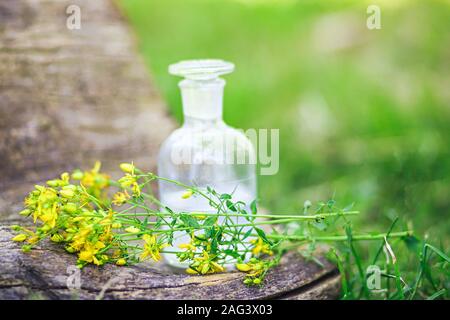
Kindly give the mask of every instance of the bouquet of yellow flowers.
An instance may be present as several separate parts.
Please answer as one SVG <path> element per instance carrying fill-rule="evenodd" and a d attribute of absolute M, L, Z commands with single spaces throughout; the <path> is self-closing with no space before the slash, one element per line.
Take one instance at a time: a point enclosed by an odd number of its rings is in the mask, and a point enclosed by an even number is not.
<path fill-rule="evenodd" d="M 329 234 L 330 228 L 335 228 L 341 220 L 348 224 L 347 218 L 359 212 L 346 209 L 337 209 L 334 201 L 319 203 L 314 213 L 310 214 L 311 203 L 306 203 L 303 214 L 286 215 L 282 214 L 257 214 L 256 201 L 250 203 L 251 212 L 247 212 L 248 206 L 241 201 L 234 201 L 231 194 L 220 194 L 210 187 L 204 189 L 143 172 L 130 163 L 123 163 L 119 165 L 124 175 L 116 181 L 100 171 L 101 166 L 98 161 L 92 170 L 84 171 L 76 170 L 72 173 L 64 173 L 57 179 L 47 181 L 46 185 L 36 185 L 24 201 L 25 209 L 19 213 L 32 218 L 37 227 L 33 229 L 21 226 L 13 226 L 18 233 L 12 240 L 24 243 L 22 249 L 27 252 L 40 241 L 47 239 L 64 246 L 66 251 L 77 255 L 79 268 L 91 263 L 99 266 L 108 263 L 113 263 L 119 266 L 134 264 L 149 259 L 159 262 L 162 253 L 175 254 L 178 260 L 189 265 L 186 271 L 190 274 L 207 274 L 225 271 L 225 265 L 235 264 L 236 269 L 245 273 L 244 283 L 248 285 L 261 285 L 269 269 L 278 264 L 282 255 L 288 250 L 300 250 L 304 256 L 314 259 L 316 244 L 322 242 L 347 241 L 349 235 Z M 164 206 L 152 193 L 151 183 L 156 180 L 163 180 L 185 189 L 182 198 L 205 197 L 209 203 L 213 212 L 176 212 Z M 166 249 L 173 244 L 174 234 L 181 232 L 190 236 L 190 242 L 179 245 L 180 251 L 172 252 Z M 387 234 L 350 235 L 353 240 L 383 239 Z M 389 237 L 407 236 L 409 232 L 390 233 Z M 237 223 L 229 217 L 245 217 L 245 223 Z M 261 225 L 278 226 L 270 231 L 264 231 Z M 220 224 L 218 217 L 225 217 Z M 322 234 L 327 228 L 328 234 Z"/>

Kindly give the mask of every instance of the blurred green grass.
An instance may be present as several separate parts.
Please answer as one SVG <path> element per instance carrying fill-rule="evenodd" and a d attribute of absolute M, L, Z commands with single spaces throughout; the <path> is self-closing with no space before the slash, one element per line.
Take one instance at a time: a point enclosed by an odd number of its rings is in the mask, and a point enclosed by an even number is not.
<path fill-rule="evenodd" d="M 224 113 L 226 122 L 239 128 L 280 128 L 280 172 L 275 176 L 260 176 L 259 189 L 262 205 L 272 211 L 283 212 L 301 211 L 305 200 L 325 200 L 333 196 L 342 205 L 354 202 L 357 209 L 363 212 L 358 225 L 365 230 L 389 226 L 393 216 L 399 216 L 421 234 L 427 234 L 435 242 L 448 248 L 450 229 L 450 14 L 449 1 L 378 1 L 382 11 L 382 30 L 367 30 L 366 23 L 368 1 L 348 1 L 188 0 L 118 0 L 138 36 L 139 45 L 153 78 L 176 118 L 181 121 L 181 103 L 176 78 L 168 74 L 167 66 L 176 61 L 194 58 L 221 58 L 236 63 L 236 72 L 227 76 Z"/>

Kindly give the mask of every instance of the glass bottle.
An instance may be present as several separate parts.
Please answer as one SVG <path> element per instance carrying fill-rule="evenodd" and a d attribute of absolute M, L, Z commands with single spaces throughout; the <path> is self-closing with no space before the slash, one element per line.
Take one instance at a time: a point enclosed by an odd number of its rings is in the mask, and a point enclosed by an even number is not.
<path fill-rule="evenodd" d="M 255 151 L 253 145 L 243 131 L 235 129 L 225 124 L 222 118 L 222 111 L 223 89 L 226 82 L 218 76 L 233 72 L 234 64 L 220 60 L 191 60 L 169 65 L 169 73 L 186 78 L 179 83 L 182 96 L 184 119 L 182 126 L 174 131 L 162 144 L 158 159 L 158 175 L 203 189 L 211 187 L 219 193 L 225 193 L 232 194 L 233 201 L 241 200 L 248 205 L 256 198 L 256 170 Z M 184 200 L 182 196 L 186 189 L 165 181 L 159 181 L 160 202 L 176 212 L 205 212 L 212 213 L 216 212 L 208 203 L 206 199 L 196 196 Z M 190 238 L 187 234 L 175 234 L 172 248 L 168 247 L 164 250 L 177 251 L 182 251 L 178 246 L 182 243 L 190 243 Z M 168 264 L 177 267 L 187 267 L 189 263 L 179 263 L 175 254 L 165 254 L 164 258 Z M 234 222 L 241 224 L 246 222 L 245 218 L 239 217 L 233 217 Z M 219 224 L 223 221 L 223 217 L 219 217 Z"/>

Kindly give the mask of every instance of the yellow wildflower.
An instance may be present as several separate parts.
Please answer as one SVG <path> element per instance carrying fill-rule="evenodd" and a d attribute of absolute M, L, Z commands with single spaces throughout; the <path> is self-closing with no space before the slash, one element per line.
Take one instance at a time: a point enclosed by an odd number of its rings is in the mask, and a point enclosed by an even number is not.
<path fill-rule="evenodd" d="M 78 254 L 79 260 L 86 262 L 93 263 L 97 265 L 101 265 L 102 263 L 100 259 L 99 261 L 95 255 L 99 252 L 99 250 L 104 248 L 106 246 L 105 245 L 102 241 L 98 241 L 94 244 L 90 243 L 86 243 L 84 246 L 82 251 L 80 251 L 79 256 Z"/>
<path fill-rule="evenodd" d="M 113 198 L 112 203 L 118 206 L 120 206 L 127 202 L 128 199 L 130 199 L 130 196 L 126 190 L 123 192 L 118 192 L 114 194 Z"/>
<path fill-rule="evenodd" d="M 250 285 L 254 284 L 255 285 L 259 285 L 264 277 L 265 273 L 270 266 L 270 262 L 265 261 L 256 259 L 257 258 L 252 258 L 249 262 L 245 263 L 236 264 L 236 267 L 238 270 L 246 273 L 246 277 L 243 283 Z"/>
<path fill-rule="evenodd" d="M 80 182 L 81 185 L 88 188 L 88 192 L 96 198 L 101 199 L 102 192 L 105 188 L 109 186 L 109 176 L 105 174 L 100 173 L 101 164 L 98 160 L 94 166 L 92 170 L 84 172 Z"/>
<path fill-rule="evenodd" d="M 259 239 L 254 239 L 250 241 L 254 246 L 252 250 L 252 254 L 255 256 L 259 255 L 260 254 L 267 254 L 272 255 L 273 253 L 271 249 L 270 251 L 270 245 L 264 242 L 262 238 L 257 238 Z"/>
<path fill-rule="evenodd" d="M 57 216 L 58 218 L 57 206 L 57 202 L 54 202 L 51 208 L 47 208 L 43 209 L 40 210 L 41 213 L 39 217 L 41 221 L 45 223 L 44 224 L 50 228 L 54 228 L 56 224 Z"/>
<path fill-rule="evenodd" d="M 214 261 L 216 257 L 214 256 L 210 256 L 207 251 L 203 251 L 203 252 L 202 256 L 194 258 L 194 262 L 191 265 L 186 271 L 192 274 L 194 271 L 201 274 L 206 274 L 210 273 L 223 272 L 225 269 L 215 261 Z"/>
<path fill-rule="evenodd" d="M 78 251 L 79 250 L 84 246 L 90 233 L 92 232 L 93 228 L 92 226 L 84 226 L 77 230 L 71 230 L 71 228 L 67 229 L 66 228 L 66 232 L 73 233 L 75 233 L 72 240 L 71 245 L 72 248 Z M 74 232 L 69 232 L 72 231 Z"/>
<path fill-rule="evenodd" d="M 126 173 L 125 176 L 124 176 L 118 180 L 119 183 L 123 189 L 130 187 L 132 188 L 133 194 L 135 196 L 140 196 L 141 192 L 140 186 L 139 186 L 138 182 L 138 178 L 133 174 Z"/>
<path fill-rule="evenodd" d="M 159 244 L 157 240 L 157 237 L 154 235 L 145 234 L 143 237 L 144 243 L 144 248 L 142 253 L 140 257 L 142 261 L 143 260 L 150 256 L 154 261 L 159 261 L 161 258 L 160 254 L 163 248 L 167 246 L 167 244 Z"/>
<path fill-rule="evenodd" d="M 139 197 L 141 194 L 141 190 L 139 185 L 137 182 L 132 185 L 133 195 L 137 197 Z"/>

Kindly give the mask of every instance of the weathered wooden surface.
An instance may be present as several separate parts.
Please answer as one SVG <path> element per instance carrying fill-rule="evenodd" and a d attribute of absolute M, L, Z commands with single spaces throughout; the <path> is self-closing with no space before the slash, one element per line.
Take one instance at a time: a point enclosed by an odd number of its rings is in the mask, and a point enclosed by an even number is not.
<path fill-rule="evenodd" d="M 190 276 L 175 273 L 162 264 L 130 267 L 105 266 L 100 268 L 88 266 L 80 272 L 81 287 L 76 289 L 75 267 L 76 256 L 67 254 L 57 245 L 46 243 L 29 253 L 22 253 L 19 244 L 11 242 L 12 233 L 6 225 L 21 222 L 17 212 L 21 210 L 23 197 L 29 192 L 33 185 L 55 177 L 60 172 L 81 166 L 84 170 L 100 159 L 106 172 L 117 173 L 117 164 L 123 161 L 133 161 L 141 168 L 154 169 L 157 151 L 160 143 L 174 127 L 159 96 L 149 80 L 145 67 L 136 52 L 134 42 L 124 20 L 108 0 L 1 0 L 0 5 L 0 292 L 0 299 L 187 299 L 262 299 L 269 298 L 292 299 L 320 299 L 337 297 L 338 277 L 334 268 L 325 260 L 325 269 L 292 255 L 286 258 L 279 268 L 271 272 L 263 289 L 246 287 L 242 283 L 243 274 L 235 272 L 206 276 Z M 66 29 L 66 7 L 73 4 L 81 7 L 81 30 Z"/>
<path fill-rule="evenodd" d="M 143 169 L 154 169 L 158 146 L 174 126 L 161 99 L 149 80 L 146 67 L 136 53 L 135 42 L 125 22 L 115 6 L 108 0 L 0 0 L 0 219 L 6 219 L 19 209 L 22 197 L 34 183 L 54 178 L 55 174 L 81 166 L 86 170 L 97 160 L 101 160 L 106 171 L 115 173 L 119 162 L 132 160 Z M 69 30 L 66 25 L 67 16 L 66 10 L 69 5 L 78 5 L 81 10 L 81 30 Z"/>
<path fill-rule="evenodd" d="M 7 226 L 0 226 L 0 299 L 195 299 L 323 299 L 336 298 L 338 294 L 338 276 L 333 266 L 324 259 L 325 269 L 314 263 L 306 263 L 296 255 L 287 255 L 280 266 L 270 272 L 263 288 L 248 287 L 242 284 L 243 274 L 239 272 L 233 272 L 204 276 L 193 276 L 175 273 L 162 263 L 155 264 L 147 263 L 130 267 L 118 267 L 114 265 L 106 265 L 102 267 L 88 266 L 80 271 L 80 288 L 76 287 L 76 256 L 68 254 L 60 247 L 52 243 L 45 243 L 28 253 L 22 253 L 19 244 L 9 241 L 13 234 Z"/>

